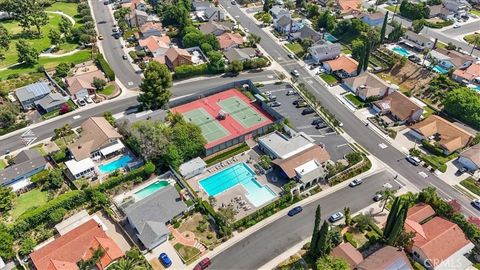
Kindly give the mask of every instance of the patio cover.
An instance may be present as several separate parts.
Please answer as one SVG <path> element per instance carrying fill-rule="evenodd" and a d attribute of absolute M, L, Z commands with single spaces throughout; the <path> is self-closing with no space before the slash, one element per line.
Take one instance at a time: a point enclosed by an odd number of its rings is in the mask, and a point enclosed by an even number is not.
<path fill-rule="evenodd" d="M 104 148 L 100 150 L 101 154 L 104 156 L 106 156 L 110 154 L 120 150 L 126 147 L 124 145 L 120 140 L 117 140 L 117 143 L 114 144 Z"/>

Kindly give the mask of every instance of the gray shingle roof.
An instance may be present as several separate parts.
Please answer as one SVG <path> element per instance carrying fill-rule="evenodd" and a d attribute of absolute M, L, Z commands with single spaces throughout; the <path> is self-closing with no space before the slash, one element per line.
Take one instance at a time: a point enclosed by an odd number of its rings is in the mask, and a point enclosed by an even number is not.
<path fill-rule="evenodd" d="M 45 82 L 39 82 L 37 83 L 31 84 L 17 89 L 16 88 L 15 93 L 20 102 L 26 101 L 30 99 L 41 97 L 51 92 L 49 85 Z"/>
<path fill-rule="evenodd" d="M 184 176 L 189 174 L 193 172 L 202 168 L 205 168 L 207 164 L 199 157 L 198 157 L 184 163 L 180 165 L 179 169 L 180 173 Z"/>
<path fill-rule="evenodd" d="M 33 159 L 37 158 L 41 156 L 37 150 L 32 149 L 28 149 L 22 151 L 14 157 L 14 162 L 15 164 L 19 164 Z"/>
<path fill-rule="evenodd" d="M 311 47 L 310 48 L 311 51 L 315 51 L 318 55 L 322 55 L 322 54 L 326 55 L 331 53 L 335 53 L 339 55 L 341 52 L 341 45 L 340 45 L 337 43 L 321 43 L 323 44 L 318 44 Z"/>
<path fill-rule="evenodd" d="M 284 27 L 288 26 L 292 21 L 292 19 L 288 16 L 283 16 L 279 18 L 276 24 L 279 26 Z"/>
<path fill-rule="evenodd" d="M 65 100 L 64 96 L 58 93 L 50 93 L 50 94 L 35 102 L 35 105 L 40 107 L 46 110 L 46 109 L 57 106 L 61 104 L 65 103 L 66 100 Z"/>
<path fill-rule="evenodd" d="M 19 162 L 14 165 L 8 167 L 1 171 L 0 172 L 0 185 L 4 185 L 12 180 L 29 173 L 40 167 L 45 167 L 47 163 L 45 159 L 41 155 L 36 155 L 32 152 L 22 153 L 18 160 Z M 17 162 L 17 156 L 14 161 Z"/>
<path fill-rule="evenodd" d="M 165 227 L 165 223 L 169 221 L 173 218 L 181 214 L 187 210 L 187 206 L 181 199 L 178 193 L 173 186 L 170 185 L 157 191 L 153 194 L 131 205 L 127 206 L 124 210 L 131 225 L 136 229 L 138 237 L 147 248 L 151 248 L 160 237 L 168 232 Z"/>

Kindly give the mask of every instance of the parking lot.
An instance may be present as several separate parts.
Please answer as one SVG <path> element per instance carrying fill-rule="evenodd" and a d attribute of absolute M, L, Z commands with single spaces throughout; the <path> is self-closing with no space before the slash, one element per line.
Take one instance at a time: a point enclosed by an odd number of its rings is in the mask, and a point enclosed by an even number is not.
<path fill-rule="evenodd" d="M 258 88 L 264 93 L 270 91 L 272 96 L 276 96 L 276 101 L 282 105 L 272 108 L 289 120 L 295 130 L 303 132 L 311 137 L 319 144 L 324 144 L 331 157 L 331 159 L 335 161 L 344 157 L 348 153 L 352 152 L 352 150 L 345 139 L 336 133 L 334 131 L 331 127 L 327 126 L 323 128 L 317 129 L 312 123 L 313 120 L 320 118 L 316 113 L 302 115 L 302 111 L 309 107 L 296 108 L 293 102 L 302 98 L 297 94 L 287 96 L 287 92 L 294 89 L 287 83 L 279 85 L 271 84 Z"/>

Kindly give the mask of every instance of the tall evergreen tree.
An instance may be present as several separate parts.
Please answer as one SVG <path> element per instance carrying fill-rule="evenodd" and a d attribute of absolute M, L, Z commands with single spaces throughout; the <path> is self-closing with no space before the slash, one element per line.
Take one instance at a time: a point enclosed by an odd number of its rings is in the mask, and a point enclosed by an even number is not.
<path fill-rule="evenodd" d="M 328 236 L 329 230 L 329 226 L 327 221 L 324 221 L 324 222 L 319 232 L 317 241 L 316 248 L 317 251 L 315 252 L 316 258 L 322 257 L 328 255 L 329 253 L 331 248 L 329 234 Z"/>
<path fill-rule="evenodd" d="M 371 47 L 371 40 L 367 41 L 365 45 L 365 49 L 363 63 L 363 71 L 366 71 L 368 69 L 369 59 Z"/>
<path fill-rule="evenodd" d="M 383 43 L 385 37 L 386 31 L 386 27 L 388 22 L 388 18 L 389 12 L 387 11 L 385 15 L 382 27 L 380 33 L 380 43 Z"/>
<path fill-rule="evenodd" d="M 317 248 L 317 244 L 319 233 L 320 224 L 321 220 L 321 209 L 319 204 L 316 209 L 315 216 L 314 226 L 313 230 L 312 235 L 310 246 L 310 252 L 313 256 L 314 255 Z"/>
<path fill-rule="evenodd" d="M 397 242 L 396 241 L 404 229 L 404 224 L 406 217 L 408 209 L 408 204 L 404 203 L 396 219 L 391 232 L 390 233 L 390 234 L 386 240 L 388 245 L 393 245 Z"/>
<path fill-rule="evenodd" d="M 397 218 L 398 218 L 400 211 L 403 207 L 404 203 L 403 204 L 403 199 L 400 197 L 396 197 L 391 208 L 384 228 L 383 235 L 385 239 L 388 239 L 390 235 L 395 224 Z"/>

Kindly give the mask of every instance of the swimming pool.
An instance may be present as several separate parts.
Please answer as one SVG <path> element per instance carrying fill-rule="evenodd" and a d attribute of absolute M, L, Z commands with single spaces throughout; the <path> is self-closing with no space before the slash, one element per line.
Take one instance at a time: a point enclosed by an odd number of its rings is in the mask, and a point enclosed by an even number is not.
<path fill-rule="evenodd" d="M 407 57 L 411 55 L 411 53 L 406 49 L 402 47 L 396 46 L 391 50 L 398 54 L 402 56 Z"/>
<path fill-rule="evenodd" d="M 440 74 L 444 74 L 448 73 L 448 70 L 438 65 L 434 66 L 432 70 Z"/>
<path fill-rule="evenodd" d="M 113 161 L 99 166 L 99 169 L 101 173 L 110 173 L 118 169 L 126 167 L 127 164 L 133 160 L 133 158 L 129 155 L 122 155 L 121 157 Z"/>
<path fill-rule="evenodd" d="M 138 201 L 143 199 L 149 196 L 159 190 L 169 185 L 170 184 L 166 181 L 162 180 L 159 180 L 153 183 L 134 193 L 135 201 Z"/>
<path fill-rule="evenodd" d="M 255 173 L 244 163 L 238 163 L 204 179 L 199 182 L 200 186 L 204 189 L 209 196 L 215 196 L 239 184 L 245 188 L 247 192 L 246 197 L 255 207 L 257 207 L 273 199 L 278 196 L 267 186 L 263 186 L 255 180 Z"/>
<path fill-rule="evenodd" d="M 329 33 L 325 33 L 324 35 L 324 39 L 330 42 L 336 42 L 337 40 L 337 38 L 336 38 L 332 35 Z"/>

